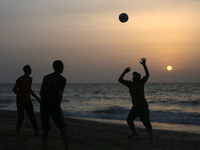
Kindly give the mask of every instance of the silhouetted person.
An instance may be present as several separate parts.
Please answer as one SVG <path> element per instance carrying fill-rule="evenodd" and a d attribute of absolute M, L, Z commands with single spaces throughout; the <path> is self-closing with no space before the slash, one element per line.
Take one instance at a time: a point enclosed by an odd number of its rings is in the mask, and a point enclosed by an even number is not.
<path fill-rule="evenodd" d="M 50 128 L 49 123 L 49 117 L 51 116 L 57 126 L 61 132 L 64 144 L 66 150 L 68 149 L 68 141 L 66 123 L 65 125 L 63 113 L 61 107 L 60 107 L 62 99 L 62 95 L 65 87 L 66 81 L 66 80 L 61 74 L 63 71 L 64 67 L 62 61 L 56 60 L 55 62 L 54 60 L 53 66 L 54 72 L 44 77 L 42 84 L 40 93 L 41 97 L 41 103 L 40 108 L 41 118 L 43 129 L 43 136 L 42 138 L 43 150 L 46 150 L 47 148 L 47 143 L 48 133 Z"/>
<path fill-rule="evenodd" d="M 28 65 L 27 65 L 23 67 L 24 75 L 20 77 L 16 80 L 16 83 L 13 89 L 13 91 L 16 95 L 17 99 L 16 104 L 17 102 L 18 121 L 17 122 L 16 134 L 18 135 L 22 124 L 24 120 L 24 111 L 26 112 L 31 121 L 31 123 L 34 129 L 35 133 L 38 137 L 39 134 L 38 133 L 37 124 L 34 112 L 33 104 L 32 104 L 30 95 L 31 95 L 38 100 L 39 103 L 40 101 L 40 100 L 34 93 L 31 89 L 32 81 L 32 77 L 28 76 L 31 74 L 31 67 Z"/>
<path fill-rule="evenodd" d="M 132 80 L 134 81 L 128 81 L 123 79 L 126 73 L 127 73 L 130 71 L 130 67 L 126 68 L 119 78 L 118 81 L 128 87 L 132 100 L 132 104 L 133 104 L 132 108 L 129 113 L 127 118 L 127 122 L 129 126 L 132 131 L 132 133 L 130 137 L 137 135 L 137 133 L 135 129 L 134 121 L 138 116 L 142 122 L 147 129 L 147 130 L 149 134 L 151 142 L 153 140 L 152 133 L 152 127 L 149 118 L 149 111 L 148 104 L 145 98 L 144 91 L 144 85 L 148 79 L 149 77 L 149 72 L 146 65 L 146 60 L 147 59 L 143 58 L 140 63 L 143 65 L 146 74 L 141 80 L 141 76 L 139 73 L 135 72 L 133 72 L 133 76 Z"/>

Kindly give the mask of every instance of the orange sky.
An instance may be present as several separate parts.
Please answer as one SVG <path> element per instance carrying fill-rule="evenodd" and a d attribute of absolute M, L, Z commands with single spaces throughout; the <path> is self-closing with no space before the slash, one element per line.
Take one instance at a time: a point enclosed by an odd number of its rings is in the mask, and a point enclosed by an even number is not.
<path fill-rule="evenodd" d="M 65 65 L 65 70 L 63 74 L 68 80 L 68 82 L 116 82 L 123 70 L 128 66 L 144 75 L 143 69 L 139 62 L 140 58 L 147 57 L 147 63 L 151 76 L 148 82 L 200 82 L 200 70 L 198 64 L 200 64 L 200 28 L 200 8 L 200 1 L 194 0 L 167 0 L 153 0 L 133 1 L 105 0 L 99 1 L 95 0 L 59 1 L 47 0 L 49 1 L 34 1 L 28 2 L 24 0 L 17 1 L 5 0 L 0 1 L 0 31 L 1 35 L 0 40 L 0 49 L 1 53 L 0 60 L 0 67 L 3 72 L 1 74 L 0 83 L 5 82 L 15 82 L 16 78 L 22 74 L 22 69 L 23 65 L 30 64 L 33 71 L 32 77 L 34 78 L 34 82 L 41 82 L 44 75 L 52 72 L 51 63 L 57 59 L 61 59 Z M 123 12 L 129 14 L 129 21 L 125 23 L 120 23 L 118 19 L 118 15 Z M 170 64 L 174 69 L 169 72 L 166 68 Z M 131 75 L 127 75 L 126 78 L 131 80 Z"/>

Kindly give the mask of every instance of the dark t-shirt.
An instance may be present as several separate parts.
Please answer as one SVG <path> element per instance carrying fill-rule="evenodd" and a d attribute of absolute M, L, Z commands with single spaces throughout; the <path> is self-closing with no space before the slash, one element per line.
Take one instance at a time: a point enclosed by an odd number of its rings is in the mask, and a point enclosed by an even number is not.
<path fill-rule="evenodd" d="M 31 100 L 30 99 L 31 89 L 32 82 L 32 78 L 30 77 L 25 77 L 24 75 L 20 77 L 16 80 L 16 85 L 18 88 L 19 95 L 17 95 L 17 99 L 21 99 L 20 95 L 21 95 L 27 99 Z"/>
<path fill-rule="evenodd" d="M 144 90 L 144 86 L 145 82 L 146 82 L 144 78 L 140 80 L 136 82 L 135 82 L 124 80 L 123 84 L 127 86 L 129 89 L 130 94 L 132 99 L 132 103 L 134 107 L 140 107 L 146 105 L 148 105 L 146 99 L 145 100 Z"/>
<path fill-rule="evenodd" d="M 41 104 L 54 104 L 56 105 L 60 102 L 57 99 L 58 95 L 58 91 L 60 90 L 64 91 L 65 86 L 66 82 L 66 80 L 62 75 L 54 73 L 53 73 L 51 74 L 50 74 L 44 77 L 43 82 L 41 88 Z"/>

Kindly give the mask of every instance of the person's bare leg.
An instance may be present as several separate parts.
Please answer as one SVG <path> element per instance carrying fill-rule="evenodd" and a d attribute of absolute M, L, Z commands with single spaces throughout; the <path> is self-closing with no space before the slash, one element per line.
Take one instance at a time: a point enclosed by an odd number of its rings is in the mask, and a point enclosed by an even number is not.
<path fill-rule="evenodd" d="M 66 150 L 70 149 L 69 148 L 68 137 L 67 135 L 63 135 L 62 137 L 65 149 Z"/>
<path fill-rule="evenodd" d="M 43 136 L 42 139 L 42 150 L 47 150 L 47 140 L 48 138 Z"/>
<path fill-rule="evenodd" d="M 147 129 L 148 133 L 150 137 L 150 141 L 152 142 L 153 140 L 153 136 L 152 129 Z"/>
<path fill-rule="evenodd" d="M 131 128 L 132 132 L 131 135 L 127 138 L 132 138 L 133 136 L 137 136 L 138 135 L 135 129 L 136 128 L 132 129 Z"/>
<path fill-rule="evenodd" d="M 34 128 L 35 136 L 40 136 L 38 130 L 38 128 Z"/>

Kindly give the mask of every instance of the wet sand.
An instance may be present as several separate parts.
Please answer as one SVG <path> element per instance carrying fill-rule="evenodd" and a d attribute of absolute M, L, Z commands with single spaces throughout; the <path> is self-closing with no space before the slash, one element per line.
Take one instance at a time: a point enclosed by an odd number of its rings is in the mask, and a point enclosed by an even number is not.
<path fill-rule="evenodd" d="M 130 139 L 127 138 L 130 133 L 130 131 L 126 125 L 122 125 L 98 122 L 85 120 L 81 119 L 82 120 L 71 118 L 66 118 L 66 122 L 68 127 L 69 141 L 69 146 L 70 150 L 133 150 L 162 150 L 200 150 L 200 134 L 183 132 L 176 131 L 162 130 L 154 130 L 154 141 L 150 142 L 147 132 L 144 128 L 137 128 L 138 136 L 134 137 Z M 5 111 L 0 111 L 0 150 L 41 150 L 41 136 L 39 137 L 35 136 L 33 129 L 30 123 L 29 118 L 25 114 L 25 119 L 23 124 L 19 136 L 15 135 L 16 124 L 17 120 L 17 112 Z M 53 121 L 51 119 L 51 128 L 49 133 L 48 144 L 48 150 L 63 150 L 64 148 L 59 130 L 56 127 Z M 36 113 L 37 120 L 40 134 L 42 134 L 42 130 L 39 113 Z"/>

